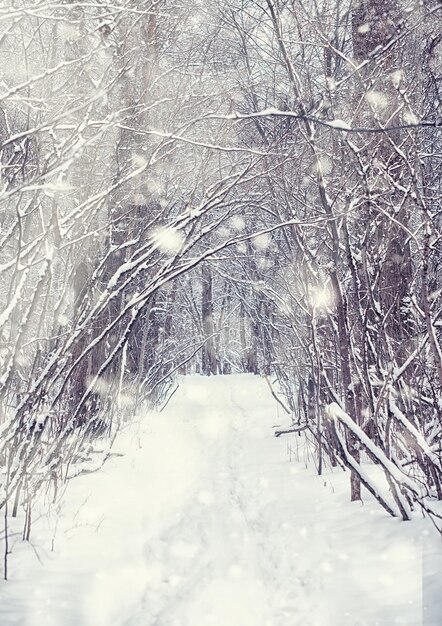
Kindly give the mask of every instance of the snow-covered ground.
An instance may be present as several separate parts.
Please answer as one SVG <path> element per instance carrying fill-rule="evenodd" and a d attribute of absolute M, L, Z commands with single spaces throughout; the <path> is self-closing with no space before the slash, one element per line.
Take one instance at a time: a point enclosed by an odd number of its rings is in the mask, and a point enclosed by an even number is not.
<path fill-rule="evenodd" d="M 262 379 L 248 375 L 205 378 L 193 377 L 184 381 L 162 414 L 148 414 L 120 436 L 114 451 L 125 455 L 112 457 L 100 472 L 72 480 L 58 516 L 36 518 L 30 545 L 14 535 L 8 583 L 0 582 L 0 626 L 440 626 L 442 622 L 442 544 L 428 521 L 419 518 L 407 524 L 390 518 L 367 495 L 363 504 L 348 502 L 348 475 L 339 470 L 317 477 L 312 463 L 306 468 L 306 450 L 300 437 L 274 439 L 271 426 L 279 422 L 278 407 Z"/>

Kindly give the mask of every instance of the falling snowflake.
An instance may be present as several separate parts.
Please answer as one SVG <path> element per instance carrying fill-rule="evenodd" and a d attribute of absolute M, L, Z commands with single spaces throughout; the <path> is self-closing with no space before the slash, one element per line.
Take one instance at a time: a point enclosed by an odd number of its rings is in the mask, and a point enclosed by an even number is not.
<path fill-rule="evenodd" d="M 152 234 L 152 240 L 159 250 L 166 253 L 175 253 L 180 250 L 184 241 L 184 236 L 182 232 L 172 227 L 160 227 Z"/>
<path fill-rule="evenodd" d="M 374 109 L 378 110 L 382 110 L 387 107 L 389 103 L 388 98 L 384 93 L 377 91 L 371 90 L 366 93 L 365 97 L 367 101 Z"/>
<path fill-rule="evenodd" d="M 271 242 L 271 237 L 270 233 L 264 233 L 259 235 L 252 240 L 253 247 L 257 250 L 262 251 L 266 250 L 269 246 Z"/>

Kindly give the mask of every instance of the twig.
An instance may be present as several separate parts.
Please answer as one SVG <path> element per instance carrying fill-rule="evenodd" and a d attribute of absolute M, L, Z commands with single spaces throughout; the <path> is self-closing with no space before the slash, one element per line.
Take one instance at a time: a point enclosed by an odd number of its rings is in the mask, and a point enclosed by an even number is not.
<path fill-rule="evenodd" d="M 267 376 L 264 377 L 269 387 L 270 391 L 272 395 L 275 399 L 282 407 L 286 412 L 287 414 L 291 415 L 291 412 L 282 401 L 276 394 L 273 389 L 271 384 Z"/>
<path fill-rule="evenodd" d="M 308 427 L 307 423 L 304 425 L 284 430 L 278 430 L 274 432 L 274 437 L 278 437 L 282 435 L 301 432 L 307 429 Z"/>

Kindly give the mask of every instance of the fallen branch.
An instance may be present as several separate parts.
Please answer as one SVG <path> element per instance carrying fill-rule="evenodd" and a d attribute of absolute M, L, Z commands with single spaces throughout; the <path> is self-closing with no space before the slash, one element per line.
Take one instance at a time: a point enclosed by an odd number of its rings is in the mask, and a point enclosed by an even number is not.
<path fill-rule="evenodd" d="M 361 466 L 350 453 L 347 448 L 344 438 L 337 428 L 335 421 L 332 421 L 333 434 L 338 444 L 338 452 L 341 459 L 348 468 L 356 474 L 363 485 L 373 496 L 382 507 L 393 517 L 397 517 L 398 515 L 382 495 L 379 490 L 370 480 L 363 470 Z"/>
<path fill-rule="evenodd" d="M 295 427 L 283 430 L 278 430 L 274 432 L 274 436 L 277 437 L 288 434 L 301 432 L 307 429 L 308 425 L 306 424 L 304 425 Z"/>
<path fill-rule="evenodd" d="M 342 445 L 344 439 L 341 437 L 337 428 L 337 421 L 345 426 L 355 435 L 359 442 L 363 445 L 373 462 L 381 466 L 388 478 L 395 482 L 399 489 L 393 496 L 400 498 L 400 503 L 396 499 L 396 503 L 400 508 L 403 519 L 410 519 L 405 500 L 401 498 L 399 494 L 404 490 L 409 492 L 412 500 L 416 501 L 429 516 L 433 516 L 439 519 L 442 519 L 441 513 L 428 497 L 428 494 L 422 494 L 420 485 L 408 475 L 403 473 L 401 469 L 391 460 L 384 453 L 366 434 L 337 403 L 332 403 L 326 407 L 326 414 L 332 425 L 337 438 Z M 344 460 L 351 464 L 356 462 L 350 454 L 351 459 L 345 458 Z M 352 467 L 356 473 L 358 468 Z"/>

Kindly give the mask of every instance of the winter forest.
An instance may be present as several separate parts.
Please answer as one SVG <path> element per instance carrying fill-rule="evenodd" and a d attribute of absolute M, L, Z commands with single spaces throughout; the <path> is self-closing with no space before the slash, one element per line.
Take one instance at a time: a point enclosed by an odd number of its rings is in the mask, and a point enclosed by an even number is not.
<path fill-rule="evenodd" d="M 0 1 L 0 473 L 0 626 L 137 626 L 353 626 L 442 624 L 442 252 L 442 5 L 436 0 L 4 0 Z M 139 540 L 144 551 L 138 606 L 143 616 L 128 615 L 129 605 L 99 613 L 95 600 L 81 618 L 40 606 L 14 613 L 17 602 L 30 603 L 33 577 L 42 578 L 60 542 L 54 531 L 44 549 L 45 535 L 62 517 L 62 502 L 114 470 L 116 491 L 107 500 L 123 498 L 121 523 L 130 535 L 146 509 L 157 506 L 165 521 L 157 535 Z M 357 519 L 365 541 L 406 542 L 416 547 L 423 532 L 430 543 L 427 607 L 421 598 L 419 619 L 402 606 L 413 592 L 375 614 L 328 613 L 335 590 L 324 529 L 303 555 L 314 574 L 294 575 L 293 533 L 300 533 L 289 506 L 298 488 L 296 511 L 318 501 L 311 523 L 332 509 L 349 511 L 345 521 Z M 273 543 L 275 566 L 270 572 L 269 558 L 231 546 L 221 524 L 223 491 L 233 514 L 241 508 L 252 532 Z M 176 535 L 187 549 L 199 523 L 220 536 L 218 549 L 202 534 L 206 552 L 174 551 L 181 608 L 152 572 L 152 561 L 163 567 Z M 144 477 L 130 497 L 124 493 L 135 476 L 121 480 L 122 448 L 142 415 L 147 416 Z M 189 489 L 178 490 L 202 449 L 213 474 L 192 512 L 172 529 Z M 260 561 L 263 581 L 276 580 L 273 597 L 295 594 L 297 601 L 270 605 L 262 600 L 263 590 L 247 576 L 253 560 Z M 229 567 L 232 581 L 200 589 L 228 549 L 249 564 Z M 103 587 L 100 595 L 135 593 L 134 578 Z M 400 570 L 412 569 L 421 589 L 424 573 L 395 552 L 387 560 Z M 212 467 L 222 468 L 222 459 L 237 486 L 232 497 Z M 213 559 L 193 585 L 185 576 L 206 558 Z M 202 594 L 187 611 L 186 599 L 198 585 Z M 256 465 L 255 480 L 238 461 L 245 458 Z M 322 597 L 325 616 L 310 613 Z M 270 512 L 269 490 L 281 508 Z M 267 505 L 258 524 L 260 497 Z M 276 463 L 282 474 L 264 475 Z M 289 481 L 288 470 L 303 466 Z M 83 601 L 77 589 L 69 601 Z M 161 550 L 155 543 L 166 528 Z"/>

